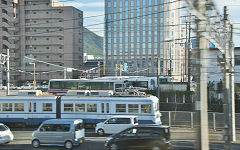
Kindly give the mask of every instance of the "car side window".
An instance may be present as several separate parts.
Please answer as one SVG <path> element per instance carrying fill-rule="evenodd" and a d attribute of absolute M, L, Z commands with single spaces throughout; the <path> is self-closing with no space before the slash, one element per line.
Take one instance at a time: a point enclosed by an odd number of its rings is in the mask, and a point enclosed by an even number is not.
<path fill-rule="evenodd" d="M 70 124 L 44 124 L 40 129 L 40 131 L 50 131 L 51 133 L 51 131 L 66 132 L 70 130 Z"/>
<path fill-rule="evenodd" d="M 117 118 L 112 118 L 110 119 L 105 123 L 110 124 L 116 124 L 117 122 Z"/>
<path fill-rule="evenodd" d="M 44 124 L 40 129 L 40 131 L 52 131 L 53 129 L 52 130 L 53 126 L 54 125 L 48 124 Z"/>
<path fill-rule="evenodd" d="M 130 124 L 131 122 L 130 123 L 130 118 L 118 118 L 117 120 L 117 124 Z"/>
<path fill-rule="evenodd" d="M 131 129 L 124 131 L 126 132 L 121 133 L 121 136 L 127 136 L 128 137 L 132 136 L 136 136 L 137 130 L 136 128 L 131 128 Z"/>
<path fill-rule="evenodd" d="M 152 136 L 151 132 L 146 130 L 140 130 L 139 132 L 138 130 L 137 136 L 146 137 Z"/>

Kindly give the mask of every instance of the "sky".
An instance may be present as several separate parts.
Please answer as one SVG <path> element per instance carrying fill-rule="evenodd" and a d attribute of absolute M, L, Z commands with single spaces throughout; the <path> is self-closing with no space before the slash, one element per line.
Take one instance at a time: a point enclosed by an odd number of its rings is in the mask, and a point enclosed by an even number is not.
<path fill-rule="evenodd" d="M 104 35 L 104 4 L 105 0 L 58 0 L 61 2 L 66 6 L 73 6 L 83 11 L 84 15 L 84 27 L 85 27 L 99 35 L 103 37 Z M 234 40 L 235 46 L 236 46 L 240 47 L 240 15 L 238 14 L 240 7 L 240 0 L 213 0 L 218 9 L 219 13 L 223 15 L 223 8 L 225 5 L 228 6 L 229 19 L 231 20 L 234 25 Z M 91 16 L 98 16 L 96 17 L 87 18 Z"/>

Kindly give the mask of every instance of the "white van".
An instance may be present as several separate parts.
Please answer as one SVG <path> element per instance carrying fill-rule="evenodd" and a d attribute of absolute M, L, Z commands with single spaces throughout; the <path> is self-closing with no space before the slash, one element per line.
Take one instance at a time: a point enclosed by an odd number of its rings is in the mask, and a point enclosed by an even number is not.
<path fill-rule="evenodd" d="M 138 125 L 137 117 L 135 116 L 116 116 L 112 117 L 103 122 L 97 124 L 95 130 L 95 131 L 98 135 L 111 134 L 117 133 L 123 130 L 133 126 Z"/>
<path fill-rule="evenodd" d="M 85 130 L 83 127 L 83 120 L 81 119 L 51 119 L 43 122 L 36 131 L 33 132 L 32 137 L 32 145 L 35 149 L 41 145 L 50 145 L 61 146 L 65 146 L 66 149 L 70 149 L 74 146 L 78 146 L 81 143 L 83 143 L 85 136 Z"/>

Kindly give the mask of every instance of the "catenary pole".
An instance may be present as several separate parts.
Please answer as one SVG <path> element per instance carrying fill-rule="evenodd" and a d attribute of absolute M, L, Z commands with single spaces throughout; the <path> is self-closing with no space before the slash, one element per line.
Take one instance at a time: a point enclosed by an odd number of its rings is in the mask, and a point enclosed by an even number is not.
<path fill-rule="evenodd" d="M 199 150 L 208 150 L 209 148 L 208 126 L 208 114 L 207 109 L 208 111 L 207 104 L 207 85 L 206 64 L 206 60 L 207 44 L 207 40 L 203 35 L 205 31 L 206 33 L 206 20 L 196 19 L 197 26 L 197 43 L 198 47 L 195 51 L 196 59 L 196 73 L 195 75 L 198 87 L 197 85 L 195 107 L 195 109 L 198 117 L 197 130 L 198 128 L 196 149 Z M 195 4 L 197 5 L 196 8 L 200 14 L 205 14 L 206 12 L 205 0 L 197 0 Z"/>

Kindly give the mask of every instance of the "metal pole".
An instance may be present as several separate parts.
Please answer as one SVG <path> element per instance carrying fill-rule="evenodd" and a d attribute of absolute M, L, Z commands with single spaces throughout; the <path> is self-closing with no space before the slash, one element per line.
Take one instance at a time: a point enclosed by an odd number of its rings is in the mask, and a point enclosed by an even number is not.
<path fill-rule="evenodd" d="M 160 87 L 159 82 L 159 76 L 160 68 L 159 61 L 160 61 L 158 57 L 157 60 L 157 96 L 160 102 L 160 88 L 159 85 Z"/>
<path fill-rule="evenodd" d="M 191 128 L 195 127 L 194 126 L 193 113 L 192 111 L 191 113 Z"/>
<path fill-rule="evenodd" d="M 207 43 L 207 39 L 203 37 L 203 32 L 206 31 L 206 22 L 207 21 L 198 19 L 197 21 L 196 19 L 197 27 L 197 42 L 198 48 L 195 52 L 196 56 L 196 64 L 197 70 L 195 75 L 198 86 L 197 85 L 196 95 L 195 108 L 198 119 L 197 126 L 198 132 L 196 149 L 199 150 L 208 150 L 209 148 L 208 126 L 208 118 L 207 91 L 207 84 L 206 67 L 206 63 Z M 201 14 L 205 14 L 206 12 L 205 0 L 197 0 L 196 4 L 197 6 L 196 7 L 199 13 Z"/>
<path fill-rule="evenodd" d="M 216 130 L 216 115 L 217 114 L 213 113 L 213 128 L 215 132 Z"/>
<path fill-rule="evenodd" d="M 10 53 L 8 48 L 7 51 L 7 95 L 10 95 Z"/>
<path fill-rule="evenodd" d="M 36 75 L 35 70 L 35 63 L 28 63 L 33 65 L 34 74 L 33 72 L 33 78 L 34 78 L 33 82 L 34 86 L 34 90 L 36 90 L 36 80 L 35 73 Z"/>
<path fill-rule="evenodd" d="M 191 60 L 190 53 L 190 43 L 191 45 L 190 41 L 191 43 L 190 39 L 191 41 L 190 35 L 191 37 L 191 13 L 190 15 L 190 19 L 189 24 L 188 35 L 189 33 L 188 38 L 188 45 L 187 43 L 188 47 L 187 52 L 188 60 L 187 58 L 188 62 L 188 68 L 187 73 L 188 71 L 187 76 L 188 74 L 188 78 L 187 82 L 188 80 L 187 90 L 189 93 L 190 96 L 190 82 L 191 84 L 190 77 L 190 71 L 191 73 L 190 62 L 191 61 L 190 58 Z M 189 96 L 188 98 L 190 98 Z"/>
<path fill-rule="evenodd" d="M 64 68 L 64 79 L 68 78 L 67 77 L 67 68 Z"/>
<path fill-rule="evenodd" d="M 230 122 L 231 126 L 231 139 L 232 141 L 236 141 L 236 133 L 235 116 L 235 91 L 234 76 L 235 76 L 234 73 L 234 64 L 235 66 L 234 59 L 235 61 L 234 57 L 234 53 L 233 36 L 233 25 L 231 25 L 231 36 L 229 46 L 230 46 L 229 50 L 230 49 L 231 64 L 230 68 L 231 66 L 230 73 L 231 71 L 230 76 L 230 101 L 231 105 L 229 106 L 231 111 L 231 124 Z"/>
<path fill-rule="evenodd" d="M 35 63 L 33 63 L 34 69 L 34 90 L 36 90 L 36 75 L 35 71 L 36 67 L 35 69 Z"/>
<path fill-rule="evenodd" d="M 223 88 L 224 94 L 224 100 L 223 104 L 224 116 L 225 125 L 224 126 L 225 131 L 224 134 L 225 146 L 225 150 L 230 150 L 231 148 L 231 129 L 231 125 L 230 123 L 232 114 L 231 113 L 229 108 L 230 104 L 230 84 L 229 75 L 230 77 L 229 68 L 230 70 L 229 61 L 229 43 L 228 43 L 229 41 L 226 42 L 225 51 L 225 57 L 224 74 L 224 90 Z M 228 7 L 224 6 L 224 27 L 226 30 L 227 26 L 226 25 L 228 20 L 227 13 L 227 8 Z M 226 33 L 225 33 L 226 35 L 228 34 Z"/>

